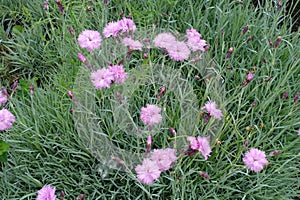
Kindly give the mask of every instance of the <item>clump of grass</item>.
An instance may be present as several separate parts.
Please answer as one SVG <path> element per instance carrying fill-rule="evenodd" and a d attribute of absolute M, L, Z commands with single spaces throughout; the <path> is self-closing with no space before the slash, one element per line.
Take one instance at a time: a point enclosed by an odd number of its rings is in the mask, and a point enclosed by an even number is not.
<path fill-rule="evenodd" d="M 105 5 L 101 2 L 78 1 L 64 2 L 65 14 L 61 15 L 54 1 L 49 3 L 50 9 L 47 15 L 40 1 L 39 13 L 28 2 L 16 4 L 32 14 L 21 32 L 3 41 L 6 51 L 4 61 L 17 68 L 18 74 L 31 78 L 37 77 L 45 78 L 43 88 L 35 88 L 34 94 L 30 95 L 26 84 L 20 86 L 9 103 L 11 110 L 16 116 L 17 122 L 11 131 L 1 133 L 1 137 L 5 139 L 10 145 L 8 160 L 1 168 L 1 183 L 0 190 L 5 199 L 35 199 L 37 190 L 46 184 L 50 184 L 65 192 L 67 199 L 74 199 L 80 194 L 85 193 L 87 199 L 109 199 L 113 198 L 128 199 L 254 199 L 291 199 L 299 196 L 299 165 L 300 161 L 299 148 L 300 139 L 297 133 L 299 126 L 299 102 L 294 103 L 293 99 L 299 88 L 299 55 L 300 49 L 299 32 L 292 33 L 287 21 L 282 19 L 283 13 L 270 3 L 256 11 L 250 2 L 241 4 L 235 1 L 213 1 L 205 2 L 179 1 L 164 1 L 146 4 L 142 2 L 134 3 L 128 2 L 124 4 L 116 0 Z M 72 115 L 69 111 L 72 107 L 72 100 L 67 97 L 66 91 L 71 89 L 78 67 L 84 67 L 75 59 L 78 50 L 75 38 L 82 29 L 93 29 L 100 30 L 108 21 L 120 19 L 119 13 L 132 16 L 137 25 L 147 27 L 156 24 L 157 27 L 168 28 L 182 32 L 191 26 L 198 30 L 207 40 L 212 49 L 206 55 L 213 60 L 215 68 L 224 79 L 226 111 L 218 145 L 214 148 L 211 156 L 205 163 L 199 156 L 189 157 L 180 157 L 173 169 L 163 173 L 160 179 L 151 186 L 145 186 L 138 182 L 134 174 L 108 169 L 87 149 L 74 126 Z M 247 171 L 242 161 L 243 154 L 252 146 L 266 151 L 269 164 L 261 173 Z M 254 78 L 245 87 L 241 84 L 246 80 L 247 71 L 255 74 Z M 271 39 L 274 43 L 279 35 L 283 39 L 277 48 L 269 45 Z M 136 95 L 133 99 L 138 100 L 144 95 L 150 97 L 147 90 Z M 233 47 L 232 55 L 226 61 L 226 55 L 229 47 Z M 275 150 L 282 150 L 276 157 L 268 155 Z M 249 24 L 249 29 L 243 36 L 241 32 L 244 26 Z M 68 32 L 69 25 L 73 27 L 76 32 L 75 36 Z M 198 172 L 208 173 L 210 179 L 204 179 Z M 247 41 L 249 35 L 253 35 L 253 40 Z M 12 7 L 7 5 L 8 10 L 12 11 Z M 111 130 L 116 127 L 106 127 Z M 287 98 L 282 96 L 287 93 Z"/>

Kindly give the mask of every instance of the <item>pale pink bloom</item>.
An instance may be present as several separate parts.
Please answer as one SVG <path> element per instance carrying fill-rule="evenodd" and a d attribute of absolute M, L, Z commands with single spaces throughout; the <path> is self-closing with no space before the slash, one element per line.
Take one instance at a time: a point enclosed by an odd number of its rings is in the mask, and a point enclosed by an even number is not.
<path fill-rule="evenodd" d="M 298 131 L 298 135 L 300 135 L 300 128 Z"/>
<path fill-rule="evenodd" d="M 121 26 L 120 28 L 119 22 L 111 22 L 107 24 L 104 29 L 103 32 L 104 37 L 108 38 L 109 37 L 111 36 L 116 37 L 122 28 Z"/>
<path fill-rule="evenodd" d="M 190 142 L 190 148 L 194 150 L 200 151 L 202 155 L 203 155 L 205 160 L 207 160 L 209 155 L 210 155 L 211 151 L 211 150 L 208 137 L 204 137 L 198 136 L 197 138 L 195 137 L 190 136 L 186 139 Z"/>
<path fill-rule="evenodd" d="M 91 73 L 91 79 L 94 86 L 98 89 L 109 88 L 111 84 L 114 79 L 114 75 L 109 69 L 103 68 L 101 69 L 100 69 Z"/>
<path fill-rule="evenodd" d="M 156 36 L 153 41 L 155 47 L 165 48 L 165 50 L 168 46 L 176 41 L 176 39 L 172 34 L 167 32 L 168 33 L 161 33 Z"/>
<path fill-rule="evenodd" d="M 196 30 L 192 28 L 193 29 L 187 29 L 186 31 L 186 35 L 187 39 L 201 39 L 202 36 L 201 35 L 198 31 L 197 33 L 197 30 Z"/>
<path fill-rule="evenodd" d="M 205 46 L 206 48 L 207 44 L 205 40 L 201 40 L 201 34 L 196 31 L 196 30 L 192 28 L 193 29 L 188 29 L 186 32 L 187 42 L 186 42 L 188 46 L 191 50 L 192 52 L 199 51 L 205 52 L 206 51 Z"/>
<path fill-rule="evenodd" d="M 189 140 L 190 144 L 189 145 L 191 149 L 196 150 L 198 150 L 199 146 L 199 144 L 197 138 L 192 136 L 188 136 L 187 139 L 188 142 Z"/>
<path fill-rule="evenodd" d="M 141 112 L 141 120 L 142 120 L 144 124 L 151 125 L 157 124 L 158 123 L 162 121 L 162 117 L 160 113 L 161 109 L 161 108 L 155 105 L 146 104 L 148 105 L 146 107 L 142 107 Z"/>
<path fill-rule="evenodd" d="M 185 43 L 185 42 L 176 41 L 169 45 L 168 44 L 167 50 L 169 55 L 173 60 L 178 61 L 182 61 L 188 59 L 191 52 Z"/>
<path fill-rule="evenodd" d="M 109 71 L 113 74 L 114 79 L 113 80 L 114 83 L 124 83 L 127 77 L 127 73 L 126 73 L 124 68 L 123 65 L 114 65 L 109 67 Z"/>
<path fill-rule="evenodd" d="M 140 182 L 146 184 L 150 184 L 154 181 L 160 177 L 161 172 L 156 162 L 149 159 L 144 159 L 142 163 L 142 165 L 137 165 L 135 169 L 135 170 L 137 173 L 137 177 Z"/>
<path fill-rule="evenodd" d="M 170 169 L 172 165 L 176 160 L 177 159 L 176 155 L 176 151 L 175 149 L 167 148 L 165 149 L 155 149 L 152 154 L 150 159 L 156 162 L 158 166 L 161 171 L 168 170 Z"/>
<path fill-rule="evenodd" d="M 248 169 L 252 170 L 253 171 L 257 172 L 261 171 L 266 164 L 268 164 L 268 162 L 266 158 L 265 152 L 257 149 L 255 148 L 251 148 L 247 153 L 246 151 L 245 157 L 244 155 L 243 161 Z"/>
<path fill-rule="evenodd" d="M 51 185 L 46 185 L 38 191 L 37 199 L 35 200 L 56 200 L 56 194 L 55 196 L 56 188 L 54 187 L 49 186 Z"/>
<path fill-rule="evenodd" d="M 139 41 L 131 39 L 132 38 L 126 38 L 128 37 L 124 38 L 122 43 L 126 46 L 127 46 L 132 50 L 138 50 L 142 51 L 142 47 L 143 47 L 142 43 L 139 42 Z"/>
<path fill-rule="evenodd" d="M 218 110 L 217 107 L 216 102 L 206 102 L 205 106 L 200 109 L 202 110 L 206 110 L 210 115 L 211 116 L 215 117 L 215 118 L 220 120 L 222 117 L 222 112 L 219 108 Z"/>
<path fill-rule="evenodd" d="M 78 41 L 79 45 L 81 48 L 85 48 L 89 51 L 91 51 L 100 47 L 102 40 L 102 39 L 99 32 L 98 31 L 90 30 L 84 30 L 78 37 Z"/>
<path fill-rule="evenodd" d="M 132 20 L 128 18 L 123 18 L 123 19 L 118 21 L 119 26 L 123 33 L 128 32 L 134 32 L 136 30 L 136 26 L 133 21 L 134 20 Z"/>
<path fill-rule="evenodd" d="M 7 100 L 8 100 L 6 94 L 5 96 L 1 90 L 0 92 L 0 106 L 1 106 L 5 104 L 6 104 Z"/>
<path fill-rule="evenodd" d="M 15 117 L 10 111 L 6 109 L 2 109 L 1 111 L 0 109 L 0 131 L 6 130 L 11 128 L 13 123 L 15 122 Z"/>
<path fill-rule="evenodd" d="M 252 73 L 248 73 L 247 76 L 247 78 L 246 78 L 248 82 L 252 80 L 254 78 L 254 74 Z"/>
<path fill-rule="evenodd" d="M 206 50 L 206 48 L 204 48 L 208 45 L 207 44 L 205 40 L 190 38 L 192 39 L 188 39 L 188 41 L 186 43 L 191 50 L 192 52 L 199 51 L 199 50 L 203 52 L 207 51 Z"/>

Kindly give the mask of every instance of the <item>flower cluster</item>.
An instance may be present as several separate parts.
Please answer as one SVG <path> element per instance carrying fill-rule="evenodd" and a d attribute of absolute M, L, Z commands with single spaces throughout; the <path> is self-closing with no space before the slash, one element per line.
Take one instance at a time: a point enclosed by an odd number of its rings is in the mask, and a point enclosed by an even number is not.
<path fill-rule="evenodd" d="M 106 25 L 103 31 L 103 36 L 107 38 L 111 36 L 116 37 L 120 34 L 122 33 L 125 34 L 132 33 L 136 30 L 136 26 L 132 20 L 128 18 L 123 18 L 123 19 L 116 22 L 111 22 Z"/>
<path fill-rule="evenodd" d="M 137 177 L 140 182 L 146 184 L 150 184 L 152 183 L 160 177 L 161 172 L 168 170 L 172 167 L 173 163 L 177 160 L 176 151 L 175 149 L 167 148 L 165 149 L 155 149 L 152 153 L 151 157 L 149 158 L 144 159 L 141 165 L 137 165 L 135 169 L 137 173 Z"/>
<path fill-rule="evenodd" d="M 110 87 L 112 83 L 124 83 L 127 77 L 127 72 L 126 74 L 124 67 L 123 69 L 123 65 L 113 65 L 106 68 L 104 68 L 91 72 L 91 77 L 90 75 L 93 84 L 95 87 L 96 88 L 100 90 L 104 88 L 108 88 Z"/>
<path fill-rule="evenodd" d="M 200 51 L 205 52 L 207 44 L 206 41 L 201 39 L 201 34 L 199 33 L 194 29 L 188 29 L 186 32 L 186 36 L 187 40 L 186 42 L 182 41 L 177 41 L 175 37 L 170 33 L 168 32 L 159 34 L 154 38 L 153 43 L 155 47 L 166 49 L 169 55 L 173 60 L 178 61 L 183 61 L 188 59 L 191 53 L 191 51 L 194 52 Z"/>

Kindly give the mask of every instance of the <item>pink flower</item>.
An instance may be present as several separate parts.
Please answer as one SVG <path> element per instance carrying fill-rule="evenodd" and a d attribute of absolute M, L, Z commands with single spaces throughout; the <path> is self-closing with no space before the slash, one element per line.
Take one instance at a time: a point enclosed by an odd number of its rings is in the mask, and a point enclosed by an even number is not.
<path fill-rule="evenodd" d="M 100 47 L 102 40 L 102 39 L 99 32 L 98 31 L 90 30 L 84 30 L 78 37 L 78 42 L 80 47 L 82 48 L 86 48 L 89 52 Z"/>
<path fill-rule="evenodd" d="M 135 170 L 137 173 L 137 177 L 139 181 L 146 184 L 150 184 L 154 181 L 160 177 L 161 171 L 160 171 L 158 166 L 156 162 L 149 159 L 144 159 L 142 163 L 142 165 L 137 165 L 135 169 Z"/>
<path fill-rule="evenodd" d="M 157 107 L 159 106 L 147 104 L 147 107 L 142 107 L 141 112 L 141 119 L 145 125 L 146 124 L 149 125 L 153 125 L 158 123 L 162 121 L 162 117 L 160 113 L 161 109 L 161 108 Z"/>
<path fill-rule="evenodd" d="M 109 71 L 113 74 L 114 79 L 112 80 L 116 83 L 124 83 L 127 77 L 127 72 L 126 74 L 124 67 L 123 69 L 123 65 L 114 65 L 109 67 Z"/>
<path fill-rule="evenodd" d="M 118 21 L 119 26 L 123 33 L 128 32 L 134 32 L 136 30 L 136 26 L 133 21 L 134 20 L 132 20 L 128 18 L 123 18 L 123 19 Z"/>
<path fill-rule="evenodd" d="M 109 88 L 111 84 L 114 79 L 114 75 L 109 69 L 103 68 L 101 69 L 100 69 L 91 73 L 91 79 L 94 86 L 98 89 Z"/>
<path fill-rule="evenodd" d="M 203 156 L 204 156 L 205 160 L 207 160 L 209 155 L 210 155 L 211 151 L 211 150 L 208 137 L 204 137 L 198 136 L 197 138 L 195 137 L 190 136 L 186 138 L 190 143 L 190 147 L 191 149 L 200 151 Z"/>
<path fill-rule="evenodd" d="M 170 169 L 172 165 L 176 160 L 177 159 L 176 155 L 176 151 L 175 149 L 167 148 L 165 149 L 155 149 L 153 153 L 152 154 L 150 159 L 156 162 L 158 166 L 161 171 Z"/>
<path fill-rule="evenodd" d="M 200 33 L 196 30 L 192 28 L 193 29 L 187 29 L 186 32 L 186 37 L 189 39 L 200 39 L 202 37 Z"/>
<path fill-rule="evenodd" d="M 190 51 L 186 44 L 184 42 L 176 41 L 175 41 L 167 47 L 167 52 L 168 50 L 169 55 L 173 60 L 178 61 L 182 61 L 188 59 L 189 56 L 191 52 Z"/>
<path fill-rule="evenodd" d="M 188 29 L 186 32 L 186 36 L 188 40 L 187 43 L 188 47 L 194 52 L 200 50 L 203 52 L 205 52 L 206 51 L 205 46 L 206 48 L 207 44 L 205 40 L 201 40 L 201 34 L 196 31 L 196 30 L 192 28 L 193 29 Z"/>
<path fill-rule="evenodd" d="M 206 110 L 211 116 L 215 117 L 215 118 L 220 120 L 222 117 L 222 111 L 219 109 L 217 109 L 217 106 L 215 102 L 206 102 L 205 106 L 200 109 L 202 110 Z"/>
<path fill-rule="evenodd" d="M 189 48 L 190 48 L 192 52 L 199 51 L 199 50 L 203 52 L 205 52 L 206 51 L 205 46 L 206 48 L 207 44 L 205 40 L 198 39 L 200 40 L 196 39 L 191 38 L 193 39 L 188 39 L 187 44 Z"/>
<path fill-rule="evenodd" d="M 124 38 L 122 43 L 126 46 L 127 46 L 132 50 L 138 50 L 142 51 L 142 49 L 143 45 L 138 41 L 136 41 L 130 38 Z"/>
<path fill-rule="evenodd" d="M 6 105 L 7 100 L 7 96 L 2 93 L 4 92 L 0 91 L 0 106 L 4 105 L 5 103 Z"/>
<path fill-rule="evenodd" d="M 166 48 L 165 49 L 172 43 L 176 41 L 175 37 L 170 33 L 161 33 L 159 34 L 155 37 L 153 41 L 154 45 L 154 46 L 162 48 Z"/>
<path fill-rule="evenodd" d="M 11 128 L 13 123 L 15 122 L 15 117 L 10 111 L 6 109 L 2 109 L 1 111 L 0 109 L 0 131 L 6 130 Z"/>
<path fill-rule="evenodd" d="M 104 37 L 108 38 L 108 37 L 112 36 L 115 37 L 117 36 L 119 32 L 122 28 L 118 22 L 111 22 L 107 24 L 104 29 L 103 32 Z"/>
<path fill-rule="evenodd" d="M 54 187 L 49 186 L 51 185 L 47 185 L 45 186 L 38 191 L 37 200 L 56 200 L 56 194 L 55 196 L 56 188 Z"/>
<path fill-rule="evenodd" d="M 300 128 L 298 131 L 298 135 L 300 135 Z"/>
<path fill-rule="evenodd" d="M 247 153 L 246 151 L 245 157 L 244 155 L 243 161 L 247 167 L 249 169 L 253 171 L 258 172 L 262 170 L 263 168 L 268 162 L 266 158 L 265 152 L 257 149 L 255 148 L 251 148 Z"/>

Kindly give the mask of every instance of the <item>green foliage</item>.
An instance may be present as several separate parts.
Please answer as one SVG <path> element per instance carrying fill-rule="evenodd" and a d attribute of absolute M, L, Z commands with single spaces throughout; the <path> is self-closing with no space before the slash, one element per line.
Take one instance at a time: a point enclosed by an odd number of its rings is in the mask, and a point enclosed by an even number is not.
<path fill-rule="evenodd" d="M 7 162 L 7 153 L 9 148 L 9 144 L 5 142 L 2 140 L 0 140 L 0 162 Z"/>
<path fill-rule="evenodd" d="M 81 192 L 87 195 L 86 199 L 268 199 L 293 199 L 300 195 L 299 187 L 300 137 L 296 134 L 300 126 L 299 102 L 293 103 L 294 95 L 300 92 L 300 70 L 299 66 L 300 48 L 299 32 L 291 32 L 290 19 L 284 15 L 284 9 L 279 10 L 270 0 L 263 7 L 255 8 L 249 0 L 241 4 L 236 1 L 223 0 L 201 1 L 176 1 L 166 0 L 154 1 L 108 0 L 108 4 L 104 5 L 102 0 L 72 0 L 61 1 L 65 9 L 63 16 L 59 11 L 55 1 L 49 1 L 49 11 L 43 10 L 43 1 L 14 1 L 0 0 L 1 9 L 0 44 L 1 61 L 0 70 L 0 82 L 4 85 L 8 85 L 18 78 L 20 84 L 17 91 L 13 93 L 8 106 L 16 116 L 16 122 L 9 132 L 1 132 L 0 153 L 0 161 L 7 159 L 0 169 L 0 193 L 6 199 L 36 199 L 36 193 L 43 185 L 50 184 L 57 187 L 57 191 L 63 190 L 67 199 L 75 199 Z M 147 27 L 167 28 L 182 33 L 188 28 L 194 27 L 211 46 L 206 56 L 211 59 L 215 70 L 223 77 L 225 90 L 224 111 L 224 123 L 219 133 L 220 144 L 215 146 L 209 159 L 205 161 L 198 155 L 187 157 L 182 155 L 171 170 L 163 173 L 160 179 L 150 186 L 139 183 L 134 172 L 127 173 L 120 171 L 107 169 L 94 156 L 81 139 L 74 125 L 73 116 L 69 111 L 72 107 L 72 101 L 66 94 L 67 90 L 73 90 L 73 84 L 79 68 L 84 67 L 77 58 L 77 52 L 88 54 L 85 50 L 79 48 L 76 41 L 78 34 L 85 29 L 94 29 L 101 32 L 107 22 L 120 19 L 128 14 L 132 17 L 138 28 Z M 266 151 L 269 164 L 261 173 L 254 173 L 247 170 L 242 161 L 245 152 L 252 147 Z M 106 110 L 99 109 L 99 115 L 107 121 L 100 124 L 122 148 L 129 148 L 122 141 L 135 143 L 117 127 L 111 127 L 111 111 L 108 106 Z M 144 98 L 153 99 L 153 93 L 159 89 L 145 83 L 134 93 L 130 100 L 137 103 L 130 104 L 132 111 L 136 111 L 147 102 Z M 177 127 L 179 120 L 176 116 L 181 113 L 178 102 L 172 99 L 167 111 L 169 119 L 173 119 L 170 126 Z M 199 108 L 206 100 L 205 84 L 189 79 L 195 86 L 199 100 Z M 155 147 L 168 142 L 168 134 L 166 130 L 163 136 L 154 141 Z M 247 71 L 252 71 L 256 76 L 247 86 L 243 87 Z M 283 39 L 277 49 L 269 45 L 269 40 L 275 41 L 279 35 Z M 109 100 L 109 94 L 102 98 L 99 94 L 100 105 L 106 105 Z M 230 58 L 226 61 L 226 53 L 231 46 L 234 50 Z M 205 179 L 199 175 L 199 171 L 207 172 L 211 179 Z M 240 34 L 245 25 L 249 25 L 249 31 L 244 35 Z M 275 150 L 282 150 L 276 157 L 268 155 Z M 34 84 L 35 90 L 33 95 L 30 94 L 30 83 Z M 143 149 L 146 141 L 139 141 L 139 149 Z M 74 37 L 67 28 L 72 27 L 75 31 Z M 283 100 L 282 94 L 287 91 L 289 96 Z M 167 90 L 166 96 L 173 98 L 173 94 Z M 246 41 L 250 35 L 254 35 L 252 41 Z M 183 73 L 189 74 L 190 70 L 183 68 Z M 96 62 L 101 63 L 100 56 L 95 58 Z M 246 140 L 250 141 L 247 147 L 243 146 Z M 197 75 L 197 71 L 193 71 L 191 77 Z M 137 112 L 134 119 L 138 120 L 139 115 Z"/>

